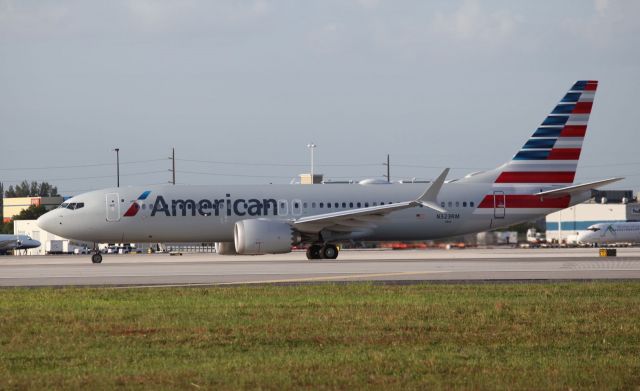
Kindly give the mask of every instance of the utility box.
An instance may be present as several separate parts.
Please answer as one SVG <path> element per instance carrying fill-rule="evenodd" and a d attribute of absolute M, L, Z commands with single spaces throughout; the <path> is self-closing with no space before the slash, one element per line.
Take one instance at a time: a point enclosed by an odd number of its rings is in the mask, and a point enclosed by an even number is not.
<path fill-rule="evenodd" d="M 601 248 L 599 251 L 600 258 L 601 257 L 613 257 L 617 256 L 617 249 L 613 248 Z"/>
<path fill-rule="evenodd" d="M 46 243 L 46 250 L 45 250 L 47 254 L 63 254 L 67 251 L 65 251 L 68 246 L 68 240 L 51 240 L 47 242 Z"/>

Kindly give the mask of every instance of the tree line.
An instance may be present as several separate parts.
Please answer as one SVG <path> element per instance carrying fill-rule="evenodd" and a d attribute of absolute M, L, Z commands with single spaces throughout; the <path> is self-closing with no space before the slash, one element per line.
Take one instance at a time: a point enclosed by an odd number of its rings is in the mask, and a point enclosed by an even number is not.
<path fill-rule="evenodd" d="M 18 197 L 54 197 L 59 196 L 57 187 L 53 186 L 47 182 L 30 181 L 25 180 L 15 186 L 11 186 L 5 191 L 3 183 L 0 181 L 0 194 L 7 198 Z M 32 205 L 21 211 L 19 215 L 11 216 L 15 220 L 27 220 L 36 219 L 47 211 L 43 205 L 38 206 Z M 2 197 L 0 197 L 0 233 L 9 234 L 13 234 L 13 220 L 4 224 L 3 205 Z"/>
<path fill-rule="evenodd" d="M 10 185 L 8 189 L 4 191 L 4 195 L 6 198 L 19 197 L 52 197 L 59 196 L 57 187 L 45 182 L 38 183 L 37 181 L 30 181 L 25 180 L 15 186 Z"/>

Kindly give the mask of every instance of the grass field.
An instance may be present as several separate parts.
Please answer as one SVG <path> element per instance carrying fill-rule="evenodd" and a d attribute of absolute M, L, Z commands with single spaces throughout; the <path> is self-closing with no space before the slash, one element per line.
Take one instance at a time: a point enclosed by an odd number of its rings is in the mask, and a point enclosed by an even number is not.
<path fill-rule="evenodd" d="M 432 284 L 400 286 L 358 284 L 346 285 L 261 286 L 221 288 L 93 289 L 0 289 L 0 389 L 70 389 L 141 388 L 226 389 L 239 388 L 288 389 L 292 388 L 479 389 L 638 389 L 640 385 L 640 282 L 599 283 L 460 285 Z"/>

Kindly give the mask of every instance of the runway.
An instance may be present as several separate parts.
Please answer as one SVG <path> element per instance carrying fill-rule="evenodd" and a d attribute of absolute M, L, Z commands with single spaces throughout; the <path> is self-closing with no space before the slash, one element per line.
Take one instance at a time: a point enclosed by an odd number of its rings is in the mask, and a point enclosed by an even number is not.
<path fill-rule="evenodd" d="M 393 283 L 421 281 L 563 280 L 640 279 L 640 248 L 618 248 L 618 257 L 599 258 L 596 249 L 494 249 L 374 251 L 342 251 L 339 260 L 307 261 L 303 252 L 278 255 L 252 256 L 222 256 L 214 254 L 194 254 L 175 256 L 165 254 L 105 255 L 103 264 L 91 264 L 88 255 L 50 256 L 0 256 L 0 287 L 34 286 L 159 286 L 310 283 L 360 281 L 383 281 Z"/>

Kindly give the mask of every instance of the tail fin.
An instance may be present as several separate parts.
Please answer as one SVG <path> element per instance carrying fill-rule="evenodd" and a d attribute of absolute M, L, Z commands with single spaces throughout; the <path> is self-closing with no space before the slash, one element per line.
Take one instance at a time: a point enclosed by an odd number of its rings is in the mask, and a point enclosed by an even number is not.
<path fill-rule="evenodd" d="M 523 146 L 510 161 L 494 170 L 468 178 L 483 181 L 492 181 L 497 184 L 517 184 L 544 185 L 569 184 L 573 183 L 580 154 L 598 82 L 587 80 L 576 82 Z"/>

